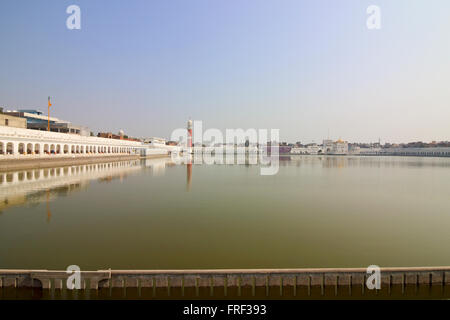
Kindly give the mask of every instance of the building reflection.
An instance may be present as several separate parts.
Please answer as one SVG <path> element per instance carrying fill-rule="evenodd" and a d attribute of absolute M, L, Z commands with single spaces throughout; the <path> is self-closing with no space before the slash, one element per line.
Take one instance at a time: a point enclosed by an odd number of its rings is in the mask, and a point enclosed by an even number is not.
<path fill-rule="evenodd" d="M 50 190 L 46 190 L 46 206 L 47 218 L 47 222 L 50 222 L 51 218 L 50 203 Z"/>
<path fill-rule="evenodd" d="M 99 183 L 109 183 L 117 179 L 122 180 L 129 175 L 144 169 L 150 171 L 150 175 L 164 175 L 166 168 L 174 165 L 170 158 L 160 158 L 158 159 L 132 160 L 61 167 L 14 171 L 8 172 L 0 172 L 0 213 L 12 207 L 16 206 L 46 204 L 47 221 L 51 221 L 52 214 L 51 209 L 51 203 L 55 198 L 66 196 L 73 192 L 87 189 L 91 181 L 95 181 Z"/>

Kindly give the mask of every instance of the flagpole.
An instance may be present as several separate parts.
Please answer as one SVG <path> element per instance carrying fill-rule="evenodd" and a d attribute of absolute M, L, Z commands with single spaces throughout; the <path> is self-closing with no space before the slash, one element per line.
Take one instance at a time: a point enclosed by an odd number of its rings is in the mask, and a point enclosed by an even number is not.
<path fill-rule="evenodd" d="M 48 98 L 48 126 L 47 131 L 50 131 L 50 124 L 49 126 L 50 118 L 50 95 Z"/>

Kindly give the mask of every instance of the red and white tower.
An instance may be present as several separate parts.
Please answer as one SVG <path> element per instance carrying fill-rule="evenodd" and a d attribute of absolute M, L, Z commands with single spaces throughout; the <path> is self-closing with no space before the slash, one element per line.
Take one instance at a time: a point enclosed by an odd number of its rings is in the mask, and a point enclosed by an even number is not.
<path fill-rule="evenodd" d="M 187 144 L 189 152 L 192 153 L 192 120 L 189 119 L 187 123 L 188 139 Z"/>

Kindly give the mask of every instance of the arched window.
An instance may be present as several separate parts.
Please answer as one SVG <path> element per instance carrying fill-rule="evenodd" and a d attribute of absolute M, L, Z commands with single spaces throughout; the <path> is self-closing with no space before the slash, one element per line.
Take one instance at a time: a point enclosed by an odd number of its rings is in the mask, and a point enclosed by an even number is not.
<path fill-rule="evenodd" d="M 19 154 L 24 154 L 25 152 L 25 147 L 24 143 L 19 143 L 19 147 L 18 150 Z"/>

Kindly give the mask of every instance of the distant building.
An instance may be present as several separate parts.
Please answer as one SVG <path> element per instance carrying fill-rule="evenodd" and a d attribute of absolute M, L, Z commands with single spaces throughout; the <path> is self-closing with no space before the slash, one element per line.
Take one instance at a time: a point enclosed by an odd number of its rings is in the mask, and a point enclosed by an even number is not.
<path fill-rule="evenodd" d="M 278 148 L 278 153 L 281 154 L 290 154 L 292 149 L 294 149 L 290 146 L 284 145 L 280 145 L 279 143 Z M 266 148 L 266 152 L 267 154 L 271 154 L 272 144 L 276 145 L 276 143 L 270 142 L 268 142 Z"/>
<path fill-rule="evenodd" d="M 360 148 L 359 153 L 361 155 L 376 155 L 380 154 L 382 149 L 377 147 L 372 147 L 368 148 Z"/>
<path fill-rule="evenodd" d="M 340 139 L 334 142 L 331 140 L 323 140 L 323 145 L 322 150 L 324 154 L 344 155 L 349 153 L 349 149 L 348 142 Z"/>
<path fill-rule="evenodd" d="M 147 143 L 155 145 L 166 145 L 166 139 L 162 138 L 155 137 L 151 137 L 151 138 L 144 139 L 144 142 Z"/>
<path fill-rule="evenodd" d="M 97 134 L 97 138 L 98 137 L 113 139 L 123 139 L 123 136 L 114 134 L 110 132 L 100 132 Z"/>
<path fill-rule="evenodd" d="M 176 153 L 180 152 L 181 148 L 176 142 L 172 141 L 166 142 L 166 139 L 162 138 L 154 137 L 150 137 L 152 138 L 148 138 L 144 139 L 144 143 L 149 145 L 150 148 L 155 149 L 160 149 L 165 150 L 169 153 Z"/>
<path fill-rule="evenodd" d="M 290 152 L 292 154 L 308 154 L 307 148 L 305 147 L 293 147 Z"/>
<path fill-rule="evenodd" d="M 435 147 L 415 148 L 389 148 L 381 149 L 379 153 L 383 155 L 409 156 L 420 156 L 443 157 L 450 157 L 450 147 Z"/>
<path fill-rule="evenodd" d="M 311 144 L 305 147 L 293 147 L 290 152 L 292 154 L 305 154 L 316 155 L 322 153 L 322 148 L 315 144 Z"/>
<path fill-rule="evenodd" d="M 333 150 L 333 141 L 328 139 L 327 140 L 323 140 L 323 145 L 322 149 L 324 154 L 329 153 Z"/>
<path fill-rule="evenodd" d="M 112 139 L 113 138 L 113 134 L 109 132 L 107 133 L 103 132 L 99 132 L 97 135 L 97 137 L 106 138 Z"/>
<path fill-rule="evenodd" d="M 343 155 L 348 154 L 348 142 L 347 142 L 340 139 L 333 143 L 333 148 L 331 154 L 341 154 Z"/>
<path fill-rule="evenodd" d="M 13 127 L 26 129 L 27 128 L 27 124 L 26 119 L 3 113 L 3 109 L 1 107 L 0 110 L 0 125 L 3 126 Z"/>
<path fill-rule="evenodd" d="M 360 154 L 361 150 L 361 147 L 357 145 L 353 144 L 351 145 L 349 145 L 349 153 L 352 154 L 356 154 L 354 155 Z"/>
<path fill-rule="evenodd" d="M 306 147 L 308 151 L 309 154 L 318 154 L 322 152 L 321 146 L 320 148 L 317 144 L 311 144 Z"/>
<path fill-rule="evenodd" d="M 82 126 L 74 125 L 67 121 L 61 120 L 57 118 L 51 117 L 50 118 L 42 113 L 41 111 L 33 109 L 20 109 L 22 110 L 5 111 L 4 114 L 14 116 L 26 119 L 26 127 L 30 129 L 47 131 L 50 126 L 50 131 L 55 132 L 65 133 L 76 134 L 84 136 L 90 136 L 90 132 L 89 128 Z"/>

